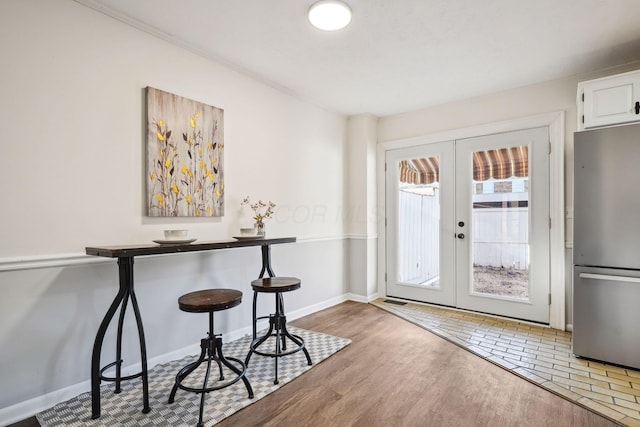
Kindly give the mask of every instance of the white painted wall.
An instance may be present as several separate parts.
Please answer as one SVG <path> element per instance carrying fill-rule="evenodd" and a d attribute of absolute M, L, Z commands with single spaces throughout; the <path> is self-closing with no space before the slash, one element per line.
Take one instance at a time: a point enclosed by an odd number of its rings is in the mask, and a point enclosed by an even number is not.
<path fill-rule="evenodd" d="M 0 86 L 0 195 L 0 383 L 0 425 L 28 416 L 69 393 L 88 389 L 90 353 L 96 328 L 117 290 L 117 267 L 113 261 L 84 264 L 84 246 L 148 242 L 161 236 L 164 228 L 188 228 L 191 236 L 203 240 L 224 239 L 238 233 L 240 200 L 246 195 L 276 202 L 276 217 L 267 223 L 268 236 L 298 236 L 298 243 L 272 247 L 273 268 L 278 274 L 300 276 L 303 288 L 285 297 L 290 319 L 343 300 L 348 293 L 346 253 L 348 245 L 344 237 L 346 118 L 300 101 L 230 69 L 151 36 L 70 0 L 5 0 L 0 3 Z M 151 86 L 219 107 L 225 110 L 225 215 L 222 219 L 145 217 L 144 175 L 144 87 Z M 137 258 L 135 265 L 136 286 L 146 330 L 149 357 L 154 360 L 198 343 L 207 326 L 204 317 L 179 312 L 176 300 L 184 292 L 213 286 L 237 288 L 245 292 L 244 304 L 218 316 L 219 332 L 238 334 L 249 329 L 251 314 L 250 282 L 259 272 L 260 252 L 256 247 L 194 254 Z M 125 366 L 138 362 L 134 328 L 127 328 Z M 112 332 L 105 341 L 103 360 L 108 364 L 114 356 Z M 272 300 L 263 310 L 272 312 Z"/>
<path fill-rule="evenodd" d="M 271 200 L 279 205 L 275 220 L 268 223 L 269 232 L 307 237 L 341 236 L 344 230 L 339 215 L 343 203 L 345 132 L 346 118 L 296 100 L 265 85 L 68 0 L 38 1 L 2 1 L 0 55 L 7 66 L 0 71 L 2 82 L 0 138 L 2 145 L 0 189 L 4 198 L 0 240 L 12 243 L 0 246 L 0 257 L 84 251 L 84 245 L 144 241 L 160 237 L 162 228 L 186 222 L 194 237 L 205 239 L 228 237 L 238 231 L 236 211 L 244 195 Z M 225 163 L 226 215 L 221 219 L 171 220 L 145 217 L 144 174 L 144 90 L 148 85 L 225 109 Z"/>
<path fill-rule="evenodd" d="M 347 186 L 345 206 L 347 206 L 345 221 L 346 229 L 350 239 L 349 252 L 349 285 L 352 292 L 369 300 L 375 299 L 378 295 L 377 290 L 377 225 L 380 218 L 380 213 L 377 209 L 377 193 L 376 170 L 377 118 L 369 113 L 349 117 L 347 124 L 348 145 L 347 152 Z"/>

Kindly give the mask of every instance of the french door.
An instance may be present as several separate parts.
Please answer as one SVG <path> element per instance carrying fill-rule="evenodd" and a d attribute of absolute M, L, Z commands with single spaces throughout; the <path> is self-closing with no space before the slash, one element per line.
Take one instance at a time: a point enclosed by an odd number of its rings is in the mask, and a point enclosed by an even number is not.
<path fill-rule="evenodd" d="M 548 127 L 532 129 L 391 150 L 386 152 L 386 245 L 387 295 L 395 297 L 444 305 L 539 322 L 549 323 L 549 144 Z"/>

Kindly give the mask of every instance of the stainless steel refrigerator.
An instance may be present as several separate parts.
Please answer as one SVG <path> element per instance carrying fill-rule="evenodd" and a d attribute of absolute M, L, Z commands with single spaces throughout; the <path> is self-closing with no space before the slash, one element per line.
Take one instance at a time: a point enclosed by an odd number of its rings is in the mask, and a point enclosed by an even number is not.
<path fill-rule="evenodd" d="M 636 368 L 640 368 L 640 125 L 628 125 L 574 133 L 574 241 L 573 264 L 573 351 L 575 355 Z"/>

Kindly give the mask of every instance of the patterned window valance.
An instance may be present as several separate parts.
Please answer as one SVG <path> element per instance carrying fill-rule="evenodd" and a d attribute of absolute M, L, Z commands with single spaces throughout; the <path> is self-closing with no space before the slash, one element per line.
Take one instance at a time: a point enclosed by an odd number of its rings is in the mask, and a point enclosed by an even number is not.
<path fill-rule="evenodd" d="M 473 153 L 473 180 L 478 181 L 484 181 L 491 178 L 498 179 L 507 179 L 513 177 L 528 177 L 528 146 L 518 146 L 493 150 L 477 151 Z M 439 157 L 430 157 L 400 161 L 400 181 L 404 183 L 417 184 L 430 184 L 439 181 Z"/>

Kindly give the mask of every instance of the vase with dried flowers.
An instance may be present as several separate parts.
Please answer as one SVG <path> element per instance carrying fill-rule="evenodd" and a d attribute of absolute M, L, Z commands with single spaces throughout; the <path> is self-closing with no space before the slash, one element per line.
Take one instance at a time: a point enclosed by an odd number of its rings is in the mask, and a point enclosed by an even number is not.
<path fill-rule="evenodd" d="M 255 224 L 256 234 L 260 236 L 265 236 L 265 226 L 264 221 L 272 217 L 274 213 L 275 203 L 271 202 L 272 201 L 264 202 L 261 200 L 255 203 L 251 203 L 250 197 L 246 196 L 242 201 L 241 205 L 247 205 L 253 210 L 254 214 L 253 219 L 255 220 Z"/>

